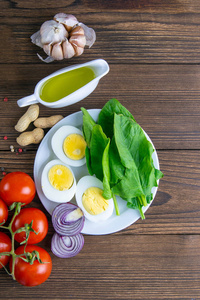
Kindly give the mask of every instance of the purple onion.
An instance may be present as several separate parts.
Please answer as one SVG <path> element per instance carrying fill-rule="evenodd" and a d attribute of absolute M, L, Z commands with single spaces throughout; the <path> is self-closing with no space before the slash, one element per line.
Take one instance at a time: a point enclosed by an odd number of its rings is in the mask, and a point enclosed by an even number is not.
<path fill-rule="evenodd" d="M 64 258 L 68 258 L 76 256 L 81 250 L 83 248 L 84 242 L 84 238 L 82 234 L 80 233 L 73 236 L 60 236 L 59 234 L 55 233 L 54 232 L 51 243 L 51 250 L 57 257 Z"/>
<path fill-rule="evenodd" d="M 55 230 L 59 235 L 64 236 L 73 236 L 81 232 L 82 228 L 83 229 L 85 218 L 82 211 L 77 205 L 70 203 L 62 203 L 64 204 L 60 204 L 53 210 L 52 217 L 52 223 Z"/>

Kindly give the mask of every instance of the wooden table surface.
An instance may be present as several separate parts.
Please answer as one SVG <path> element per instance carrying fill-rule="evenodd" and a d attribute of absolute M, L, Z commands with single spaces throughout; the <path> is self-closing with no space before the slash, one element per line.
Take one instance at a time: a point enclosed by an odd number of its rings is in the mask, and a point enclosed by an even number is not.
<path fill-rule="evenodd" d="M 148 134 L 156 147 L 164 178 L 160 180 L 158 192 L 143 221 L 141 219 L 122 231 L 108 235 L 95 236 L 85 235 L 85 244 L 82 250 L 76 257 L 69 259 L 60 259 L 51 253 L 50 245 L 53 232 L 50 215 L 46 212 L 37 195 L 29 206 L 39 208 L 46 213 L 49 223 L 49 231 L 47 236 L 39 245 L 50 253 L 53 263 L 52 273 L 47 281 L 37 287 L 30 288 L 22 286 L 13 280 L 1 268 L 0 273 L 0 299 L 121 299 L 166 299 L 195 300 L 200 299 L 200 0 L 118 0 L 74 1 L 70 0 L 48 1 L 19 0 L 13 1 L 0 0 L 0 7 L 0 123 L 0 179 L 4 178 L 2 172 L 25 171 L 33 178 L 34 161 L 38 145 L 25 146 L 22 153 L 9 151 L 12 144 L 16 150 L 20 147 L 16 142 L 18 134 L 14 127 L 18 119 L 28 109 L 18 107 L 17 100 L 33 93 L 35 85 L 40 79 L 61 68 L 99 58 L 105 59 L 110 67 L 110 72 L 102 79 L 94 92 L 82 101 L 71 106 L 57 109 L 51 109 L 40 105 L 40 115 L 45 117 L 57 114 L 65 116 L 80 110 L 81 105 L 86 108 L 101 108 L 110 99 L 115 97 L 133 114 L 136 120 Z M 52 18 L 58 12 L 74 14 L 78 20 L 93 28 L 96 32 L 96 42 L 90 49 L 86 48 L 83 55 L 69 60 L 57 61 L 47 64 L 39 60 L 36 53 L 45 56 L 39 48 L 31 43 L 30 36 L 37 31 L 43 22 Z M 35 128 L 31 124 L 29 130 Z"/>

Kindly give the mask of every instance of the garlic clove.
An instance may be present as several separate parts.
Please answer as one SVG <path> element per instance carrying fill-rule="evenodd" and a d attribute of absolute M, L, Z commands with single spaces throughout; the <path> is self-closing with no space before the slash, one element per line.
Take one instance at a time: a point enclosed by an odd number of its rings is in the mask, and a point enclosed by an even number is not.
<path fill-rule="evenodd" d="M 62 44 L 63 54 L 64 58 L 68 58 L 66 59 L 73 57 L 75 54 L 75 50 L 71 43 L 66 39 Z"/>
<path fill-rule="evenodd" d="M 42 48 L 43 46 L 41 42 L 41 38 L 40 31 L 38 31 L 34 33 L 31 37 L 31 41 L 32 43 L 37 45 L 38 46 Z"/>
<path fill-rule="evenodd" d="M 80 26 L 76 26 L 75 29 L 74 27 L 70 33 L 70 36 L 75 35 L 84 35 L 84 29 Z"/>
<path fill-rule="evenodd" d="M 62 13 L 59 13 L 54 16 L 54 20 L 64 25 L 68 32 L 71 31 L 71 30 L 78 22 L 77 18 L 74 15 Z"/>
<path fill-rule="evenodd" d="M 69 40 L 70 43 L 74 45 L 75 44 L 76 46 L 84 48 L 86 44 L 86 39 L 84 35 L 80 35 L 76 34 L 77 35 L 72 35 Z"/>
<path fill-rule="evenodd" d="M 58 43 L 65 39 L 67 36 L 68 38 L 68 33 L 64 26 L 65 25 L 63 25 L 59 23 L 54 20 L 50 20 L 43 23 L 40 29 L 41 41 L 42 44 Z"/>
<path fill-rule="evenodd" d="M 53 45 L 51 55 L 55 60 L 61 60 L 65 57 L 63 57 L 63 53 L 61 45 L 61 43 L 57 43 Z"/>
<path fill-rule="evenodd" d="M 43 44 L 43 49 L 45 53 L 49 56 L 51 56 L 52 45 L 50 44 L 45 44 L 44 46 Z"/>
<path fill-rule="evenodd" d="M 80 47 L 79 48 L 76 44 L 72 44 L 74 48 L 75 52 L 75 56 L 79 56 L 84 52 L 84 48 Z"/>
<path fill-rule="evenodd" d="M 89 27 L 82 23 L 79 23 L 77 24 L 83 28 L 86 39 L 86 45 L 90 47 L 89 48 L 93 45 L 96 40 L 96 35 L 95 31 L 91 28 L 89 28 Z"/>

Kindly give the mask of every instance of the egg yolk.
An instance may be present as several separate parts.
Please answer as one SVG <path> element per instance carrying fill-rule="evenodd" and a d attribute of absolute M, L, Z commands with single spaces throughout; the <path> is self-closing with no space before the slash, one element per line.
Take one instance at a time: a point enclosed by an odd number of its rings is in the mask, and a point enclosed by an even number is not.
<path fill-rule="evenodd" d="M 69 134 L 65 139 L 63 144 L 63 148 L 65 155 L 71 159 L 75 160 L 79 160 L 83 158 L 85 155 L 86 142 L 85 141 L 83 137 L 79 134 Z"/>
<path fill-rule="evenodd" d="M 49 170 L 48 174 L 48 178 L 51 185 L 56 189 L 60 191 L 68 190 L 73 184 L 74 179 L 73 176 L 72 172 L 66 166 L 60 165 L 55 165 Z"/>
<path fill-rule="evenodd" d="M 108 209 L 109 204 L 109 200 L 107 200 L 102 196 L 103 192 L 103 190 L 99 188 L 95 187 L 89 187 L 84 193 L 82 197 L 82 203 L 87 212 L 91 214 L 92 215 L 97 215 L 103 212 Z"/>

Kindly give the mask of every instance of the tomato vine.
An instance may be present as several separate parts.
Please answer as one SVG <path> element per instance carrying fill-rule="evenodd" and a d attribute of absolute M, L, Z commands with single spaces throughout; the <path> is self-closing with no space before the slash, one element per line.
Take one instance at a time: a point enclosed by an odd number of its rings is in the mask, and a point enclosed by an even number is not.
<path fill-rule="evenodd" d="M 31 252 L 26 252 L 26 247 L 27 245 L 30 232 L 34 232 L 35 234 L 39 234 L 32 228 L 33 222 L 32 220 L 30 224 L 25 224 L 24 227 L 19 228 L 15 231 L 13 231 L 12 226 L 14 221 L 16 217 L 20 212 L 21 208 L 24 204 L 19 202 L 14 202 L 9 208 L 9 210 L 15 210 L 11 220 L 8 226 L 4 226 L 4 222 L 0 224 L 0 228 L 4 229 L 9 231 L 11 236 L 11 251 L 9 252 L 1 252 L 0 254 L 0 258 L 3 256 L 10 256 L 12 260 L 12 265 L 11 272 L 8 271 L 4 265 L 0 262 L 0 263 L 4 268 L 9 275 L 11 275 L 14 280 L 15 280 L 15 264 L 16 258 L 20 258 L 24 261 L 32 265 L 37 259 L 39 263 L 43 263 L 41 259 L 40 260 L 39 252 L 35 250 Z M 22 254 L 18 254 L 18 256 L 15 252 L 15 234 L 22 232 L 23 231 L 24 231 L 26 235 L 26 237 L 24 241 L 19 244 L 24 245 L 24 251 Z"/>

